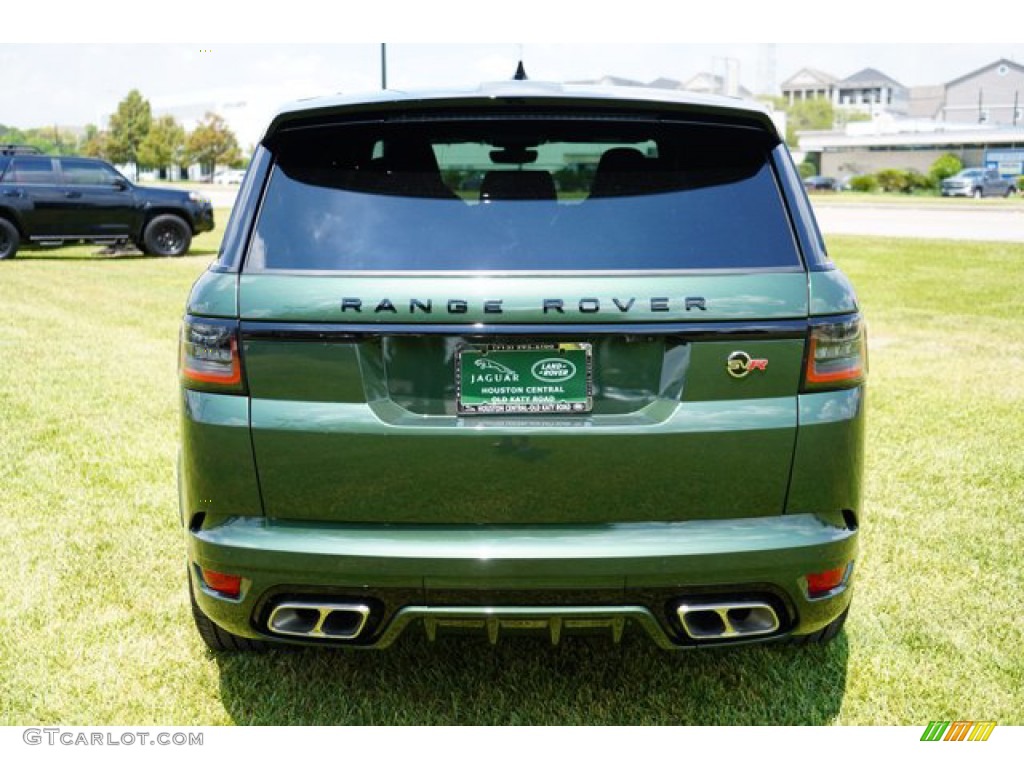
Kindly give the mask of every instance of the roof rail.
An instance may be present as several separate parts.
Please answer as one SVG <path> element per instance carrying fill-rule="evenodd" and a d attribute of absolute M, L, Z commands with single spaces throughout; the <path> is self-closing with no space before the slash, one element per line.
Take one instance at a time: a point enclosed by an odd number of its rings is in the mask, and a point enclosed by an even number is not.
<path fill-rule="evenodd" d="M 39 155 L 43 154 L 39 148 L 31 145 L 21 144 L 0 144 L 0 155 L 11 155 L 28 154 Z"/>

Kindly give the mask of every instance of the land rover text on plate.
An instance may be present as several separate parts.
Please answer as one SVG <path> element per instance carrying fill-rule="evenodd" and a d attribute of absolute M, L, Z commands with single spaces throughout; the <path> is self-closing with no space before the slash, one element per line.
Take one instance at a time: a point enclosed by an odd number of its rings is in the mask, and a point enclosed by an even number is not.
<path fill-rule="evenodd" d="M 300 102 L 277 114 L 257 148 L 215 262 L 193 287 L 182 329 L 181 364 L 183 424 L 179 479 L 194 615 L 202 638 L 215 650 L 262 648 L 273 641 L 383 649 L 406 632 L 477 632 L 490 640 L 539 631 L 555 642 L 572 633 L 645 633 L 663 649 L 761 641 L 827 641 L 841 629 L 850 603 L 860 509 L 866 354 L 863 323 L 851 284 L 828 258 L 795 167 L 767 112 L 751 102 L 670 92 L 507 82 L 463 92 L 378 94 Z"/>

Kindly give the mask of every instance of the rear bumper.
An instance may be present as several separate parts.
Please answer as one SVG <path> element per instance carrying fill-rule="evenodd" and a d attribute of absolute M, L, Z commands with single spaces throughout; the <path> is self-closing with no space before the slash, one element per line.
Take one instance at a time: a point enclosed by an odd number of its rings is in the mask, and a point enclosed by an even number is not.
<path fill-rule="evenodd" d="M 267 616 L 278 602 L 300 596 L 364 601 L 375 613 L 361 636 L 345 643 L 362 647 L 386 647 L 406 628 L 437 613 L 462 608 L 470 615 L 485 609 L 551 622 L 577 616 L 598 618 L 591 625 L 637 624 L 666 649 L 694 645 L 673 616 L 678 601 L 756 598 L 772 602 L 780 616 L 779 631 L 758 640 L 813 633 L 838 617 L 849 604 L 851 579 L 823 598 L 807 598 L 804 576 L 853 563 L 857 549 L 857 531 L 831 525 L 811 513 L 731 520 L 565 526 L 360 526 L 236 517 L 186 535 L 191 564 L 244 577 L 242 596 L 235 600 L 221 598 L 195 580 L 195 596 L 203 612 L 223 628 L 237 635 L 275 639 L 266 629 Z"/>

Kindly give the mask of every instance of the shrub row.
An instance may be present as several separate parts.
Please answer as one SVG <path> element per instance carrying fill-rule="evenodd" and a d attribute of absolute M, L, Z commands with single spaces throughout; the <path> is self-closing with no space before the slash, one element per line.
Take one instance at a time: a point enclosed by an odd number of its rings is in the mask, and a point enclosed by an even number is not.
<path fill-rule="evenodd" d="M 852 190 L 866 192 L 873 192 L 880 189 L 885 192 L 894 192 L 911 193 L 918 190 L 934 190 L 938 188 L 939 184 L 938 180 L 913 170 L 891 169 L 885 169 L 873 174 L 858 175 L 850 180 Z"/>
<path fill-rule="evenodd" d="M 918 190 L 938 190 L 942 180 L 958 173 L 963 167 L 962 161 L 954 154 L 948 153 L 937 158 L 930 168 L 929 174 L 925 175 L 913 170 L 885 169 L 872 174 L 861 175 L 851 179 L 851 188 L 857 191 L 872 192 L 877 191 L 911 193 Z"/>

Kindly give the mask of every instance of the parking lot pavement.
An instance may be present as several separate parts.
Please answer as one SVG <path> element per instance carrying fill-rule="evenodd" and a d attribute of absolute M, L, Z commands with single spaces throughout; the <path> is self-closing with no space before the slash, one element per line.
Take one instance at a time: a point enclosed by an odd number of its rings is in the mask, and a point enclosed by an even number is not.
<path fill-rule="evenodd" d="M 813 204 L 820 227 L 825 235 L 836 234 L 870 235 L 932 239 L 999 241 L 1024 243 L 1024 208 L 1002 209 L 972 209 L 969 204 L 954 206 L 867 205 L 831 204 L 815 200 Z"/>
<path fill-rule="evenodd" d="M 233 207 L 240 185 L 199 184 L 194 187 L 203 194 L 210 198 L 215 209 L 220 208 L 229 208 Z"/>
<path fill-rule="evenodd" d="M 232 208 L 241 185 L 233 184 L 223 184 L 153 181 L 140 181 L 141 186 L 170 188 L 198 192 L 210 199 L 215 209 L 222 208 Z"/>

